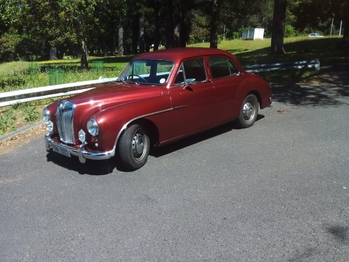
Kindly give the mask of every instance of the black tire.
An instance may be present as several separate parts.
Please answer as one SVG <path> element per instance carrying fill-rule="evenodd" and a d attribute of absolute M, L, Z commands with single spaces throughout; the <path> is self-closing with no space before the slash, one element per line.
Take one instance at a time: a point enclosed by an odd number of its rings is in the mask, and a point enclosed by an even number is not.
<path fill-rule="evenodd" d="M 259 105 L 257 97 L 253 94 L 248 94 L 241 105 L 239 117 L 237 121 L 238 125 L 242 128 L 246 128 L 252 126 L 256 120 L 258 116 L 258 113 Z"/>
<path fill-rule="evenodd" d="M 120 138 L 118 148 L 120 160 L 122 165 L 126 168 L 130 170 L 134 170 L 138 169 L 144 165 L 147 161 L 150 149 L 150 141 L 149 137 L 143 127 L 137 124 L 134 124 L 127 128 Z"/>

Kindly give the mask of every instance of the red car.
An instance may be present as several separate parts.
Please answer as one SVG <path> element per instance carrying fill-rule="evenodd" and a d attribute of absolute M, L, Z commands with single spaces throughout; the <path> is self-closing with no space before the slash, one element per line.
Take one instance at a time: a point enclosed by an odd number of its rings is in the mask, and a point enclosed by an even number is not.
<path fill-rule="evenodd" d="M 43 114 L 48 132 L 45 136 L 46 148 L 67 156 L 76 155 L 83 164 L 88 159 L 97 160 L 108 159 L 117 155 L 123 166 L 131 170 L 138 169 L 146 163 L 151 145 L 160 146 L 188 136 L 234 120 L 243 128 L 252 126 L 257 118 L 259 108 L 263 109 L 271 104 L 271 86 L 264 80 L 255 74 L 247 73 L 233 55 L 223 50 L 206 48 L 181 48 L 146 53 L 135 56 L 126 66 L 116 82 L 106 84 L 62 101 L 56 101 L 43 110 Z"/>

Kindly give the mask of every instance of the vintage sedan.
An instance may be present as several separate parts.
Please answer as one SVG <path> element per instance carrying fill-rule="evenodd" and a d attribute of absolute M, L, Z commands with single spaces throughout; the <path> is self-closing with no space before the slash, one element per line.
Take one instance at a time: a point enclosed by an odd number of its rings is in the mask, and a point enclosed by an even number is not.
<path fill-rule="evenodd" d="M 109 159 L 115 156 L 126 169 L 135 170 L 143 166 L 147 161 L 151 146 L 160 146 L 234 120 L 243 128 L 252 126 L 257 118 L 259 108 L 263 109 L 271 104 L 271 87 L 267 82 L 257 75 L 246 72 L 236 58 L 229 52 L 217 49 L 203 48 L 179 48 L 146 53 L 135 56 L 124 68 L 115 82 L 108 83 L 72 97 L 66 100 L 56 101 L 43 110 L 43 116 L 48 132 L 45 136 L 46 149 L 62 154 L 68 157 L 73 155 L 78 157 L 81 163 L 85 163 L 86 159 L 97 160 Z"/>

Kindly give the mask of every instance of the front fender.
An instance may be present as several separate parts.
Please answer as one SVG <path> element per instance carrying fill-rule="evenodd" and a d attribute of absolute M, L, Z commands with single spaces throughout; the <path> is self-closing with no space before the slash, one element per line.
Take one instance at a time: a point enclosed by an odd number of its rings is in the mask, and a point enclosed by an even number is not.
<path fill-rule="evenodd" d="M 98 150 L 106 151 L 115 150 L 119 139 L 123 131 L 132 123 L 140 119 L 146 119 L 154 123 L 161 135 L 169 136 L 171 128 L 171 111 L 169 97 L 167 96 L 160 96 L 162 97 L 151 98 L 144 100 L 131 102 L 129 103 L 113 107 L 109 107 L 108 109 L 101 111 L 92 116 L 98 122 L 99 128 L 99 133 L 97 137 L 98 145 Z"/>

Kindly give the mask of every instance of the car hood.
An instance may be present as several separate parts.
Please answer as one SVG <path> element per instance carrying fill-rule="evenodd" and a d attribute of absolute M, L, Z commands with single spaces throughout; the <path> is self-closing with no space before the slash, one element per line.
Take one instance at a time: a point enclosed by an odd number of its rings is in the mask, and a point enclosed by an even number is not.
<path fill-rule="evenodd" d="M 86 106 L 93 107 L 93 104 L 97 106 L 102 110 L 111 106 L 119 105 L 127 103 L 133 101 L 143 99 L 147 99 L 153 97 L 160 96 L 164 87 L 149 85 L 129 84 L 117 82 L 113 83 L 103 84 L 103 85 L 82 93 L 81 93 L 70 98 L 68 100 L 74 103 L 77 107 Z"/>

